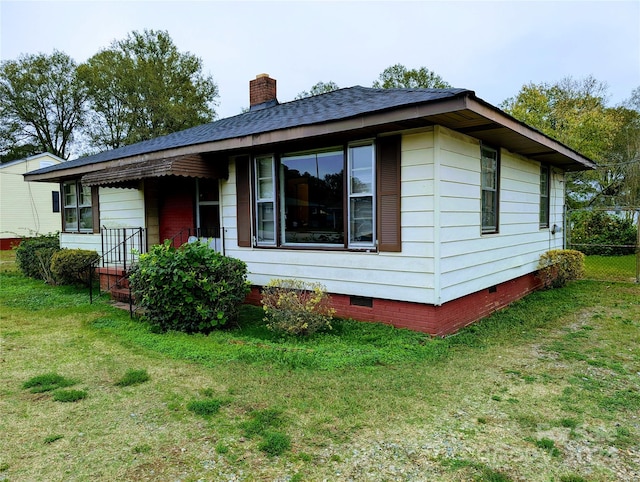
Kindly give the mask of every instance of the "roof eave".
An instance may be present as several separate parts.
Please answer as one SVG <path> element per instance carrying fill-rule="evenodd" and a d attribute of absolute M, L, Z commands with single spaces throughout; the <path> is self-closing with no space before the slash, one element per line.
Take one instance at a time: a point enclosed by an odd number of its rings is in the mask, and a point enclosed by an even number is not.
<path fill-rule="evenodd" d="M 78 177 L 92 172 L 173 157 L 213 152 L 246 152 L 278 144 L 340 134 L 370 132 L 374 129 L 403 130 L 399 126 L 412 122 L 426 126 L 440 123 L 439 119 L 447 114 L 464 113 L 475 115 L 479 125 L 464 130 L 458 125 L 460 131 L 481 139 L 491 139 L 491 134 L 482 134 L 495 128 L 509 133 L 517 142 L 500 144 L 507 149 L 542 162 L 557 165 L 566 170 L 584 170 L 597 168 L 594 162 L 561 143 L 519 121 L 497 108 L 477 97 L 469 90 L 459 95 L 439 100 L 383 110 L 341 119 L 281 129 L 168 149 L 86 165 L 57 170 L 45 173 L 25 174 L 25 181 L 55 182 Z M 446 127 L 456 131 L 456 124 L 452 120 Z"/>

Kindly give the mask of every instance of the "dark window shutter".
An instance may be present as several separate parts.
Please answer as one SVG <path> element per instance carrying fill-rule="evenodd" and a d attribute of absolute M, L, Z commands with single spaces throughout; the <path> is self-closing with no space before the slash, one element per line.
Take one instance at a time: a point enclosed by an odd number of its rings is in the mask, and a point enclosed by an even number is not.
<path fill-rule="evenodd" d="M 378 246 L 379 251 L 401 252 L 400 202 L 400 174 L 401 140 L 400 136 L 378 138 L 377 143 L 377 212 Z"/>
<path fill-rule="evenodd" d="M 52 212 L 57 213 L 61 212 L 60 211 L 60 192 L 58 191 L 52 191 Z"/>
<path fill-rule="evenodd" d="M 93 233 L 100 233 L 100 221 L 99 198 L 99 189 L 96 185 L 91 188 L 92 206 L 92 221 Z"/>
<path fill-rule="evenodd" d="M 251 247 L 251 206 L 250 183 L 250 160 L 248 156 L 236 158 L 236 184 L 237 206 L 237 241 L 239 247 Z"/>

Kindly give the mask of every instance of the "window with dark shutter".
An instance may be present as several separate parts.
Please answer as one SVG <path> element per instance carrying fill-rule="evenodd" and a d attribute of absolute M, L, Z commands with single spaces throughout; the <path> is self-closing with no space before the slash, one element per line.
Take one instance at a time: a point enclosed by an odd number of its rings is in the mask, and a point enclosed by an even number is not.
<path fill-rule="evenodd" d="M 52 212 L 57 213 L 61 212 L 60 211 L 60 192 L 58 191 L 52 191 Z"/>
<path fill-rule="evenodd" d="M 377 218 L 378 245 L 379 251 L 400 252 L 401 248 L 400 203 L 400 172 L 401 140 L 400 136 L 378 138 L 377 143 L 377 180 L 378 188 L 377 197 L 378 201 Z"/>
<path fill-rule="evenodd" d="M 237 202 L 237 241 L 239 247 L 251 247 L 251 207 L 250 184 L 250 161 L 248 156 L 236 158 L 236 180 Z"/>

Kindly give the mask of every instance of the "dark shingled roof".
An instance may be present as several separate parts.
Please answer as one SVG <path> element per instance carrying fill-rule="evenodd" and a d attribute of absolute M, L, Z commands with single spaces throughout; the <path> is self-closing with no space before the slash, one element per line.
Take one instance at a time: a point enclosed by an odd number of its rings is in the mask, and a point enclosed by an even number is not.
<path fill-rule="evenodd" d="M 53 166 L 34 171 L 29 174 L 40 174 L 165 150 L 257 134 L 283 129 L 344 119 L 400 107 L 431 102 L 474 93 L 466 89 L 379 89 L 356 86 L 248 112 L 149 140 L 69 161 Z"/>

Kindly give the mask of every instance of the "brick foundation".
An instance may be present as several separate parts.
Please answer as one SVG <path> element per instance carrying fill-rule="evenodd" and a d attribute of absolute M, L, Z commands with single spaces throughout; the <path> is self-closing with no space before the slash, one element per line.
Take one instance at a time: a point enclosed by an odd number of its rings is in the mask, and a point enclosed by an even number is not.
<path fill-rule="evenodd" d="M 0 250 L 10 250 L 19 245 L 23 239 L 24 238 L 3 238 L 1 239 L 0 240 Z"/>
<path fill-rule="evenodd" d="M 389 324 L 399 328 L 405 328 L 430 334 L 434 336 L 443 336 L 451 334 L 472 323 L 481 319 L 542 287 L 541 281 L 533 273 L 463 297 L 438 306 L 427 304 L 380 299 L 353 298 L 347 295 L 331 294 L 333 306 L 336 310 L 336 317 L 351 318 L 360 321 L 379 322 Z M 246 300 L 249 304 L 260 305 L 260 296 L 259 287 L 253 287 Z M 371 307 L 352 304 L 354 302 L 363 304 L 370 303 Z"/>

